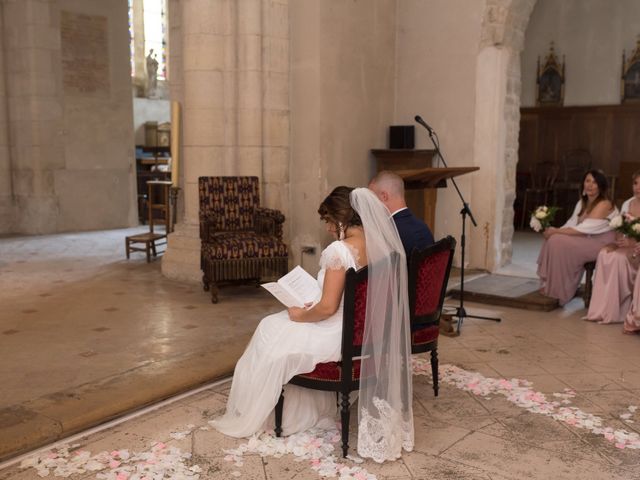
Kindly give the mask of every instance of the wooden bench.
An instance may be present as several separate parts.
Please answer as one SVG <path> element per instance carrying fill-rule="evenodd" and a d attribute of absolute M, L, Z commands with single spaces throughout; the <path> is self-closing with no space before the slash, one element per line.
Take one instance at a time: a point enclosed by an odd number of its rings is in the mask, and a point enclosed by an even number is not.
<path fill-rule="evenodd" d="M 585 287 L 583 293 L 583 298 L 585 306 L 588 310 L 592 294 L 592 290 L 593 286 L 592 283 L 593 273 L 595 269 L 596 264 L 595 260 L 591 262 L 584 263 L 585 275 L 586 275 L 585 282 Z"/>

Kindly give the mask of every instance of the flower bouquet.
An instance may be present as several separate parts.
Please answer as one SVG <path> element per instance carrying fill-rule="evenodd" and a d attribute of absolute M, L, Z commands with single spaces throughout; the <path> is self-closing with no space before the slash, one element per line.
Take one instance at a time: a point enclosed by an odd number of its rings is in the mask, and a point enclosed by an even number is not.
<path fill-rule="evenodd" d="M 608 224 L 616 231 L 624 235 L 637 241 L 640 240 L 640 218 L 634 217 L 627 213 L 626 213 L 613 217 Z"/>
<path fill-rule="evenodd" d="M 540 206 L 534 210 L 531 216 L 530 226 L 534 231 L 539 232 L 543 231 L 550 226 L 554 218 L 556 213 L 559 209 L 559 207 L 553 206 L 549 207 L 545 206 Z"/>

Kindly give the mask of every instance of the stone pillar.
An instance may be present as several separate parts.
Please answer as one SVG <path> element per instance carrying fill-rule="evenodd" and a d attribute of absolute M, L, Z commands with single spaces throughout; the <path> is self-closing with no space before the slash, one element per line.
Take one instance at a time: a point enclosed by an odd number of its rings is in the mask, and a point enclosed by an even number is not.
<path fill-rule="evenodd" d="M 8 102 L 6 78 L 7 78 L 7 60 L 5 52 L 4 36 L 0 36 L 0 234 L 7 234 L 15 231 L 15 223 L 16 215 L 13 190 L 12 161 L 10 154 L 8 111 Z M 4 29 L 4 5 L 0 3 L 0 24 Z"/>
<path fill-rule="evenodd" d="M 536 0 L 488 0 L 484 14 L 476 73 L 476 129 L 474 146 L 476 163 L 482 169 L 473 179 L 473 204 L 484 206 L 486 220 L 472 235 L 470 245 L 472 265 L 492 271 L 510 262 L 512 253 L 513 221 L 513 203 L 515 199 L 515 183 L 518 145 L 521 78 L 519 57 L 524 45 L 524 34 Z"/>
<path fill-rule="evenodd" d="M 57 169 L 64 168 L 64 148 L 59 138 L 59 129 L 62 122 L 62 102 L 54 79 L 58 73 L 55 68 L 60 52 L 60 31 L 53 24 L 51 17 L 54 2 L 39 0 L 3 0 L 3 22 L 6 86 L 11 164 L 12 189 L 16 205 L 16 218 L 15 231 L 26 233 L 43 233 L 57 230 L 58 208 L 54 185 L 54 174 Z"/>
<path fill-rule="evenodd" d="M 170 62 L 169 79 L 171 98 L 182 102 L 182 162 L 180 183 L 179 222 L 174 233 L 169 236 L 168 248 L 162 260 L 162 271 L 168 277 L 183 281 L 197 282 L 201 280 L 200 262 L 198 177 L 224 175 L 254 175 L 261 178 L 262 205 L 287 212 L 288 198 L 289 109 L 288 60 L 288 2 L 284 0 L 169 0 L 169 22 Z"/>

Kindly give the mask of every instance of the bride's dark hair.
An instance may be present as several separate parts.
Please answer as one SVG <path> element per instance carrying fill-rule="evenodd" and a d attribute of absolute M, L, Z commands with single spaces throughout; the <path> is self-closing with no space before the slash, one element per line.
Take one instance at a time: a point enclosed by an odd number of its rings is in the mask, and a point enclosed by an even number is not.
<path fill-rule="evenodd" d="M 334 189 L 323 201 L 318 208 L 318 212 L 322 220 L 337 224 L 342 223 L 346 228 L 350 226 L 361 226 L 362 222 L 359 216 L 352 207 L 350 201 L 350 194 L 354 187 L 340 186 Z"/>

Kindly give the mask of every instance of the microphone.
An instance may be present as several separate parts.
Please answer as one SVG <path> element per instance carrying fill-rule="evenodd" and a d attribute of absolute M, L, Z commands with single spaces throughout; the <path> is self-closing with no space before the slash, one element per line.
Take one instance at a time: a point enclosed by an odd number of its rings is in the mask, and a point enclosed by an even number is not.
<path fill-rule="evenodd" d="M 434 132 L 434 130 L 424 121 L 420 115 L 416 115 L 414 118 L 415 121 L 425 127 L 429 133 L 429 134 L 433 134 Z"/>

